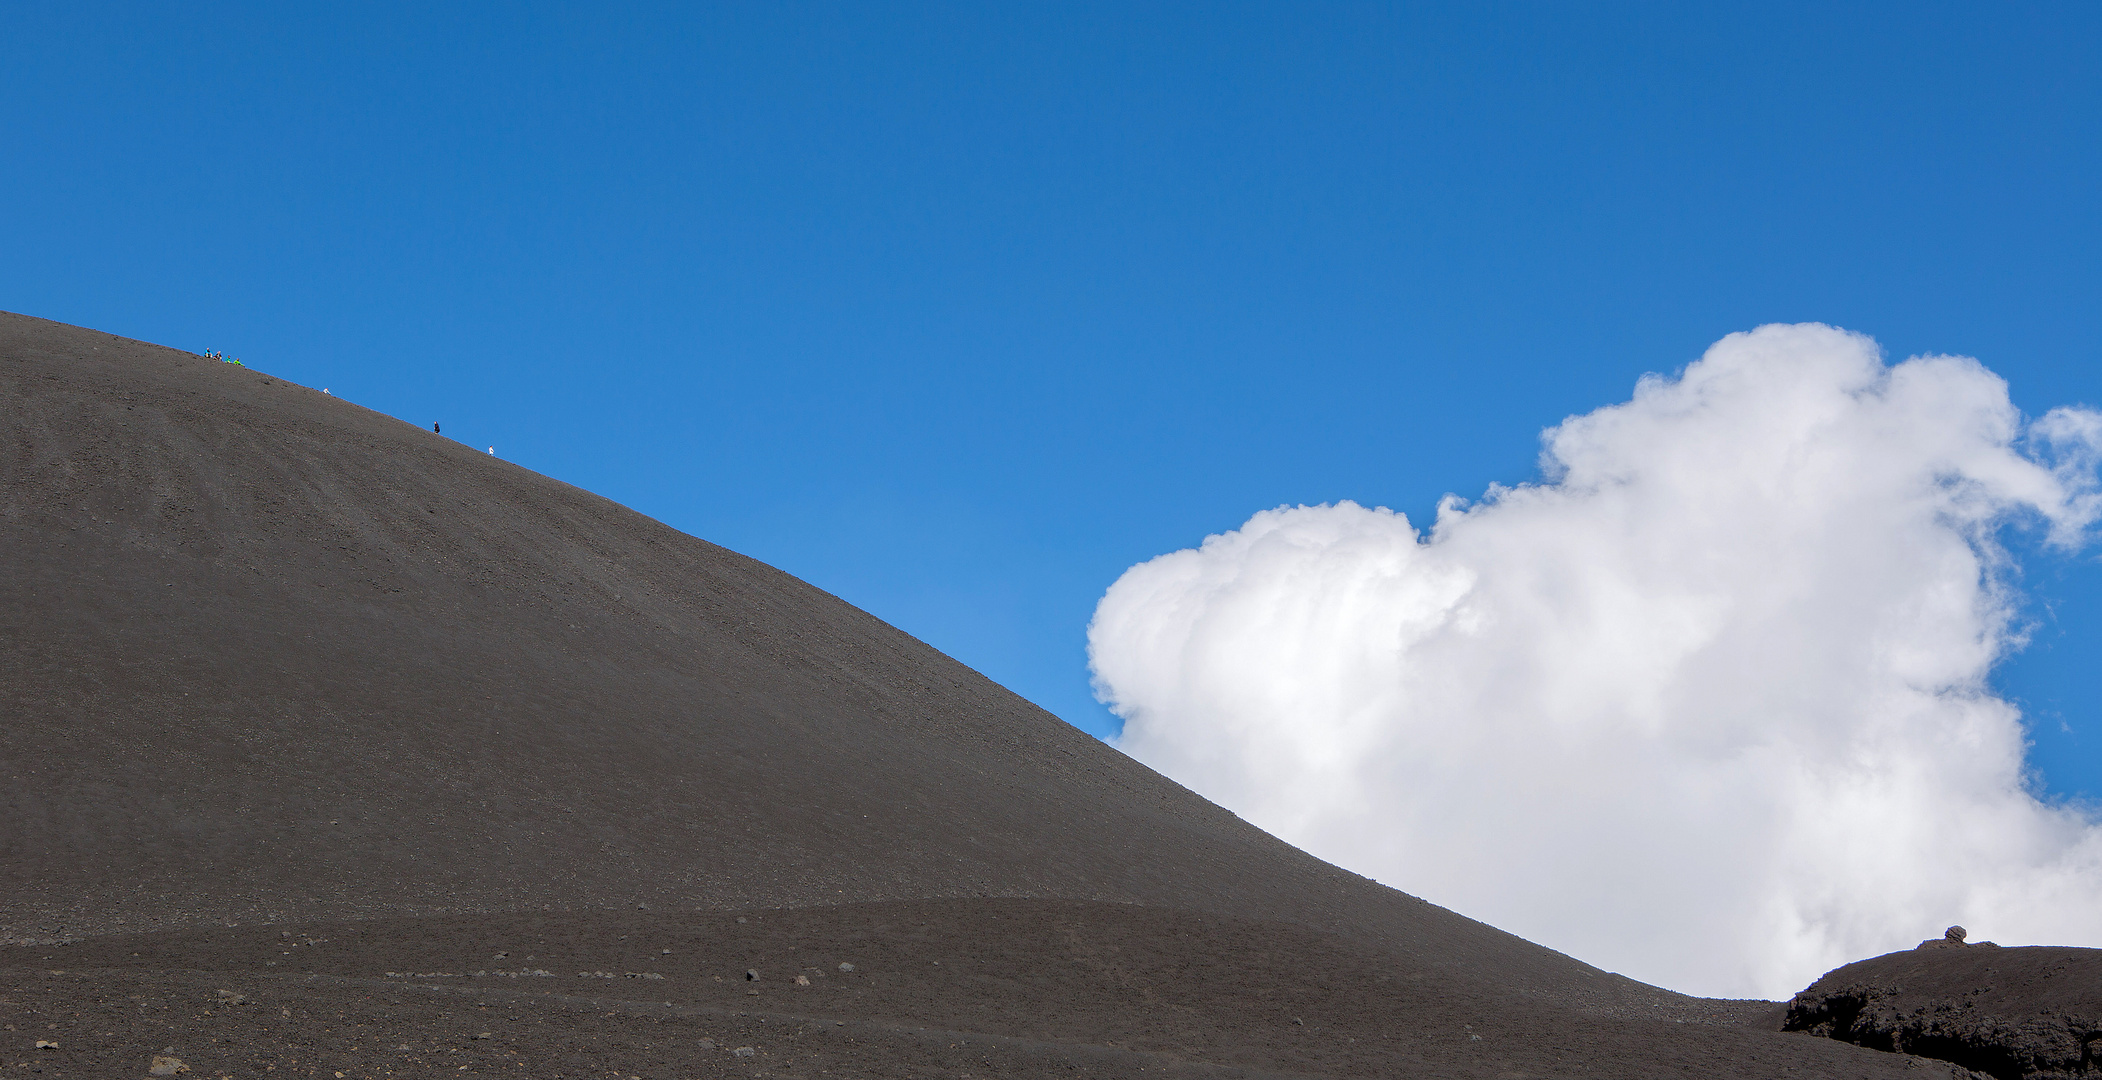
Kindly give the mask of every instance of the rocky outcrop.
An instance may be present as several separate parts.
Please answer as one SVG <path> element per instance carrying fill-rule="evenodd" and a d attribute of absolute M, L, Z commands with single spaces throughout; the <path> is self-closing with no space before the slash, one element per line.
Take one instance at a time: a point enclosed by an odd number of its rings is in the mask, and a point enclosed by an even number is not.
<path fill-rule="evenodd" d="M 1785 1029 L 1834 1038 L 1870 1048 L 1935 1058 L 2002 1080 L 2067 1080 L 2102 1077 L 2102 950 L 2055 947 L 2000 948 L 1989 943 L 1965 944 L 1962 928 L 1953 926 L 1944 938 L 1926 941 L 1915 949 L 1855 963 L 1829 973 L 1792 999 L 1784 1023 Z"/>

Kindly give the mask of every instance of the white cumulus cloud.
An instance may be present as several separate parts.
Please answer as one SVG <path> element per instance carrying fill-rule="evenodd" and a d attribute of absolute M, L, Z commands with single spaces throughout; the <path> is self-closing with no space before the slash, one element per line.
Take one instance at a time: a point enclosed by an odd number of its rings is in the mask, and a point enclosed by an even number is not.
<path fill-rule="evenodd" d="M 1691 993 L 1785 997 L 1837 964 L 1914 944 L 1953 922 L 2004 942 L 2102 945 L 2102 826 L 2032 794 L 2020 713 L 1987 686 L 1990 667 L 2021 643 L 2009 560 L 1994 538 L 2008 527 L 2040 529 L 2053 544 L 2079 545 L 2097 518 L 2102 414 L 2066 408 L 2025 423 L 1998 377 L 1970 358 L 1922 357 L 1887 367 L 1871 339 L 1821 325 L 1774 326 L 1726 337 L 1677 377 L 1645 377 L 1630 401 L 1567 420 L 1544 434 L 1543 483 L 1494 488 L 1474 505 L 1449 497 L 1426 534 L 1400 514 L 1349 503 L 1264 510 L 1237 530 L 1131 568 L 1105 594 L 1089 630 L 1097 692 L 1125 722 L 1120 748 L 1285 839 L 1339 864 L 1609 969 Z"/>

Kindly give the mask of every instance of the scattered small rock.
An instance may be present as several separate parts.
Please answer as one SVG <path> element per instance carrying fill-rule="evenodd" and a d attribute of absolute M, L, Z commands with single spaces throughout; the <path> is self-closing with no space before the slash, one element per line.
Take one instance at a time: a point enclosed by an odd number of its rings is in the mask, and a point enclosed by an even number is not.
<path fill-rule="evenodd" d="M 807 987 L 811 985 L 809 978 L 805 975 L 799 974 L 795 978 L 795 984 L 800 987 Z"/>
<path fill-rule="evenodd" d="M 157 1077 L 167 1077 L 189 1072 L 190 1068 L 181 1059 L 170 1056 L 154 1056 L 151 1060 L 149 1075 Z"/>
<path fill-rule="evenodd" d="M 741 1058 L 750 1058 L 756 1056 L 757 1051 L 752 1046 L 743 1046 L 733 1049 L 734 1056 Z"/>
<path fill-rule="evenodd" d="M 219 1003 L 227 1005 L 242 1005 L 252 1003 L 252 999 L 244 994 L 234 991 L 222 989 L 215 992 L 215 998 Z"/>
<path fill-rule="evenodd" d="M 472 1036 L 473 1039 L 480 1040 L 486 1040 L 492 1037 L 492 1032 L 483 1032 Z"/>
<path fill-rule="evenodd" d="M 838 970 L 844 972 L 851 972 L 855 971 L 855 965 L 848 962 L 843 962 L 838 965 Z"/>
<path fill-rule="evenodd" d="M 703 1038 L 699 1040 L 699 1044 L 702 1049 L 712 1049 L 716 1048 L 716 1042 L 711 1038 Z"/>
<path fill-rule="evenodd" d="M 56 1050 L 61 1048 L 59 1042 L 51 1040 L 37 1040 L 35 1044 L 35 1049 L 45 1049 Z"/>
<path fill-rule="evenodd" d="M 746 981 L 757 981 L 759 978 L 759 972 L 755 969 L 748 969 L 745 974 Z"/>

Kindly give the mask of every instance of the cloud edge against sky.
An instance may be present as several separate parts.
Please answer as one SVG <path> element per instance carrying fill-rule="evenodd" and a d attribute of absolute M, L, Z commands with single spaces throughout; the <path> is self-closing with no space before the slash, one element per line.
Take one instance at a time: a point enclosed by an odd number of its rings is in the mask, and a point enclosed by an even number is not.
<path fill-rule="evenodd" d="M 1871 338 L 1814 323 L 1732 333 L 1674 376 L 1645 375 L 1629 400 L 1569 418 L 1542 434 L 1542 479 L 1442 504 L 1427 535 L 1397 512 L 1345 503 L 1260 510 L 1240 528 L 1132 567 L 1104 594 L 1088 632 L 1097 694 L 1126 724 L 1117 744 L 1133 756 L 1316 855 L 1602 966 L 1691 993 L 1784 996 L 1836 964 L 1911 944 L 1953 921 L 2002 940 L 2102 945 L 2102 830 L 2078 807 L 2041 802 L 2031 788 L 2021 714 L 1988 686 L 1991 668 L 2022 643 L 2013 560 L 1996 539 L 2008 528 L 2038 528 L 2064 549 L 2083 544 L 2097 521 L 2102 414 L 2070 407 L 2025 420 L 1999 377 L 1971 358 L 1925 355 L 1887 366 Z"/>

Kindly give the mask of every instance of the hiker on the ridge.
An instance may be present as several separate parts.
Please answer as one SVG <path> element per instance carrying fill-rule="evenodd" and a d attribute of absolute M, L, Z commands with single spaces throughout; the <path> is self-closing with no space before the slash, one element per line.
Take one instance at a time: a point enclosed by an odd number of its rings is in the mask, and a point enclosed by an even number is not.
<path fill-rule="evenodd" d="M 433 433 L 440 433 L 440 426 L 437 422 L 433 422 Z"/>

